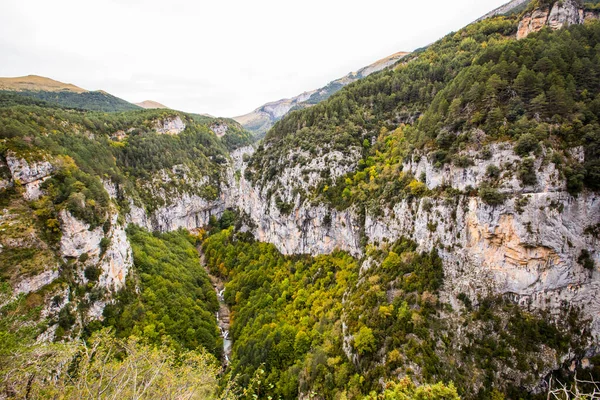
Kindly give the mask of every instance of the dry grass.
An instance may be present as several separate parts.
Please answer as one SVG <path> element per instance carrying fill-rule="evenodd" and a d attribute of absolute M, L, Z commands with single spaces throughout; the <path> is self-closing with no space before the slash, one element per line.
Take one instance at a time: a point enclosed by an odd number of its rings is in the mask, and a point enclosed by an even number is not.
<path fill-rule="evenodd" d="M 67 91 L 77 93 L 83 93 L 88 91 L 86 90 L 71 84 L 59 82 L 52 79 L 35 75 L 29 75 L 24 77 L 4 78 L 0 78 L 0 90 L 25 91 L 48 91 L 52 92 Z"/>
<path fill-rule="evenodd" d="M 146 100 L 138 103 L 133 103 L 136 105 L 146 109 L 166 109 L 170 108 L 162 104 L 152 100 Z"/>

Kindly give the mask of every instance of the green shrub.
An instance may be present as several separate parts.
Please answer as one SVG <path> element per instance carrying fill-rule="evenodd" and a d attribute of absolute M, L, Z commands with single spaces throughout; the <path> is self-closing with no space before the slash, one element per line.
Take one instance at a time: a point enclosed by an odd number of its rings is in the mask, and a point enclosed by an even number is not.
<path fill-rule="evenodd" d="M 67 331 L 74 325 L 76 321 L 76 317 L 71 308 L 72 308 L 71 303 L 67 303 L 59 312 L 58 319 L 58 323 L 59 327 Z"/>
<path fill-rule="evenodd" d="M 524 158 L 518 171 L 518 176 L 523 185 L 527 186 L 531 186 L 537 184 L 537 179 L 536 172 L 534 166 L 534 158 Z"/>
<path fill-rule="evenodd" d="M 102 272 L 100 268 L 99 268 L 95 265 L 91 265 L 87 267 L 86 267 L 84 271 L 84 275 L 89 281 L 93 282 L 97 282 Z"/>
<path fill-rule="evenodd" d="M 493 164 L 491 164 L 487 166 L 486 171 L 486 176 L 491 179 L 496 180 L 500 178 L 501 172 L 500 168 Z"/>
<path fill-rule="evenodd" d="M 589 270 L 593 270 L 594 268 L 594 262 L 591 256 L 591 255 L 587 249 L 583 249 L 580 254 L 577 261 L 581 265 L 585 268 Z"/>
<path fill-rule="evenodd" d="M 467 156 L 455 156 L 453 159 L 453 164 L 458 167 L 461 168 L 466 168 L 475 164 L 471 157 Z"/>
<path fill-rule="evenodd" d="M 488 205 L 495 206 L 503 204 L 506 199 L 506 195 L 500 192 L 496 189 L 486 184 L 482 184 L 479 189 L 478 192 L 479 197 Z"/>
<path fill-rule="evenodd" d="M 99 244 L 100 250 L 101 250 L 100 253 L 101 256 L 105 253 L 110 245 L 111 242 L 109 238 L 106 237 L 102 237 Z"/>
<path fill-rule="evenodd" d="M 515 153 L 523 157 L 529 155 L 531 152 L 539 150 L 539 141 L 534 134 L 528 133 L 521 136 L 518 140 L 516 144 L 514 149 Z"/>

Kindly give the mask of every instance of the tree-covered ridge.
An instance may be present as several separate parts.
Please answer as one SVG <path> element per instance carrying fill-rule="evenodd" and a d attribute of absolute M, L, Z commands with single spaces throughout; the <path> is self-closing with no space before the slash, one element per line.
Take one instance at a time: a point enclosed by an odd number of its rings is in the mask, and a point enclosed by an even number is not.
<path fill-rule="evenodd" d="M 118 186 L 119 191 L 150 211 L 166 203 L 172 196 L 185 192 L 199 195 L 208 199 L 215 199 L 219 193 L 229 148 L 249 143 L 251 136 L 233 121 L 186 114 L 170 110 L 144 110 L 119 113 L 102 113 L 59 108 L 43 102 L 38 102 L 10 93 L 0 95 L 0 153 L 3 158 L 10 156 L 36 161 L 42 158 L 50 160 L 57 170 L 51 181 L 44 183 L 48 195 L 39 202 L 40 207 L 50 208 L 50 213 L 55 215 L 59 208 L 68 208 L 88 222 L 96 225 L 105 222 L 107 201 L 101 182 L 109 180 Z M 186 127 L 179 135 L 157 134 L 157 123 L 179 117 Z M 226 135 L 219 139 L 211 129 L 213 124 L 231 124 Z M 128 207 L 128 202 L 122 198 L 121 207 Z M 89 208 L 84 207 L 91 202 L 96 206 Z"/>
<path fill-rule="evenodd" d="M 17 95 L 40 100 L 62 107 L 70 108 L 93 111 L 110 112 L 120 112 L 124 111 L 137 110 L 141 109 L 140 107 L 102 91 L 88 91 L 80 93 L 69 91 L 19 91 Z"/>
<path fill-rule="evenodd" d="M 519 41 L 514 40 L 518 18 L 497 17 L 471 25 L 410 56 L 394 69 L 374 74 L 343 89 L 328 100 L 308 109 L 291 113 L 275 125 L 250 161 L 246 176 L 258 185 L 273 185 L 270 181 L 282 167 L 289 164 L 289 156 L 301 150 L 315 157 L 338 151 L 351 155 L 350 151 L 358 149 L 364 154 L 356 166 L 356 172 L 335 181 L 326 169 L 318 186 L 305 191 L 300 187 L 295 188 L 305 197 L 314 198 L 325 197 L 340 207 L 355 203 L 363 204 L 365 199 L 398 199 L 413 191 L 408 185 L 422 177 L 407 177 L 398 183 L 396 177 L 417 150 L 428 157 L 439 167 L 449 162 L 464 168 L 474 161 L 458 157 L 462 150 L 484 148 L 487 144 L 499 141 L 513 143 L 522 157 L 542 147 L 552 150 L 552 161 L 568 181 L 569 191 L 576 193 L 587 187 L 597 191 L 600 173 L 600 110 L 599 23 L 593 22 L 553 32 L 547 29 Z M 571 158 L 568 148 L 584 146 L 585 162 Z M 291 160 L 302 167 L 305 161 L 292 156 Z M 400 129 L 402 138 L 398 147 Z"/>

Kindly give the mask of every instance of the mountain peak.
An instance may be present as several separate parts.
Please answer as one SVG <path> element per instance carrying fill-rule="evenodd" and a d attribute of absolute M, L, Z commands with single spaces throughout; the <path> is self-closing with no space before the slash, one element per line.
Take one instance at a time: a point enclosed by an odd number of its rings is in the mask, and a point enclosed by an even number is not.
<path fill-rule="evenodd" d="M 151 100 L 144 100 L 144 101 L 137 103 L 133 103 L 136 105 L 143 108 L 148 109 L 166 109 L 170 108 L 158 102 Z"/>
<path fill-rule="evenodd" d="M 65 83 L 41 76 L 35 75 L 28 75 L 26 76 L 18 77 L 0 78 L 0 90 L 23 91 L 38 91 L 59 92 L 64 91 L 76 93 L 83 93 L 88 91 L 69 83 Z"/>
<path fill-rule="evenodd" d="M 287 99 L 282 99 L 267 103 L 256 109 L 252 112 L 244 115 L 233 117 L 234 120 L 243 125 L 245 129 L 260 135 L 266 133 L 273 125 L 277 121 L 283 117 L 293 109 L 307 107 L 326 99 L 350 83 L 391 66 L 410 53 L 408 52 L 398 52 L 381 59 L 355 72 L 351 72 L 345 76 L 330 82 L 324 87 L 314 90 L 305 92 L 297 96 Z"/>

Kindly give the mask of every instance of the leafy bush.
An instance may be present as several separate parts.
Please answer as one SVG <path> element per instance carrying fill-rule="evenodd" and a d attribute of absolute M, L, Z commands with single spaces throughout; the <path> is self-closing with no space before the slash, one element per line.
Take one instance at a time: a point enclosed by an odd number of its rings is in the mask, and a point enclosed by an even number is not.
<path fill-rule="evenodd" d="M 531 186 L 537 184 L 537 178 L 534 166 L 534 158 L 524 158 L 519 168 L 518 172 L 518 176 L 524 186 Z"/>
<path fill-rule="evenodd" d="M 478 196 L 487 204 L 493 206 L 497 206 L 503 204 L 506 199 L 506 195 L 500 192 L 496 189 L 492 187 L 487 184 L 482 184 L 478 191 Z"/>
<path fill-rule="evenodd" d="M 486 171 L 486 176 L 491 179 L 494 180 L 500 179 L 501 171 L 496 165 L 491 164 L 487 166 Z"/>
<path fill-rule="evenodd" d="M 359 329 L 358 333 L 354 336 L 354 347 L 357 352 L 361 355 L 368 354 L 374 352 L 377 348 L 376 340 L 371 329 L 364 326 Z"/>
<path fill-rule="evenodd" d="M 580 254 L 577 261 L 581 265 L 585 268 L 589 270 L 593 270 L 594 268 L 594 262 L 588 250 L 587 249 L 583 249 Z"/>
<path fill-rule="evenodd" d="M 457 390 L 452 383 L 446 386 L 442 383 L 438 383 L 433 385 L 426 385 L 418 386 L 413 383 L 410 378 L 406 377 L 398 382 L 390 382 L 386 383 L 383 393 L 378 394 L 374 392 L 363 398 L 363 400 L 409 400 L 416 399 L 439 400 L 460 400 Z"/>
<path fill-rule="evenodd" d="M 15 398 L 60 399 L 80 399 L 93 397 L 108 398 L 152 399 L 163 398 L 209 399 L 215 399 L 217 392 L 217 376 L 219 369 L 213 357 L 202 350 L 178 353 L 173 348 L 166 345 L 150 346 L 135 338 L 124 340 L 114 338 L 110 332 L 102 331 L 91 338 L 87 344 L 77 341 L 68 342 L 63 344 L 36 344 L 30 347 L 19 348 L 10 355 L 11 366 L 0 365 L 4 378 L 2 391 Z"/>
<path fill-rule="evenodd" d="M 92 282 L 97 282 L 102 272 L 103 271 L 95 265 L 91 265 L 87 267 L 86 267 L 84 271 L 84 274 L 85 278 Z"/>

